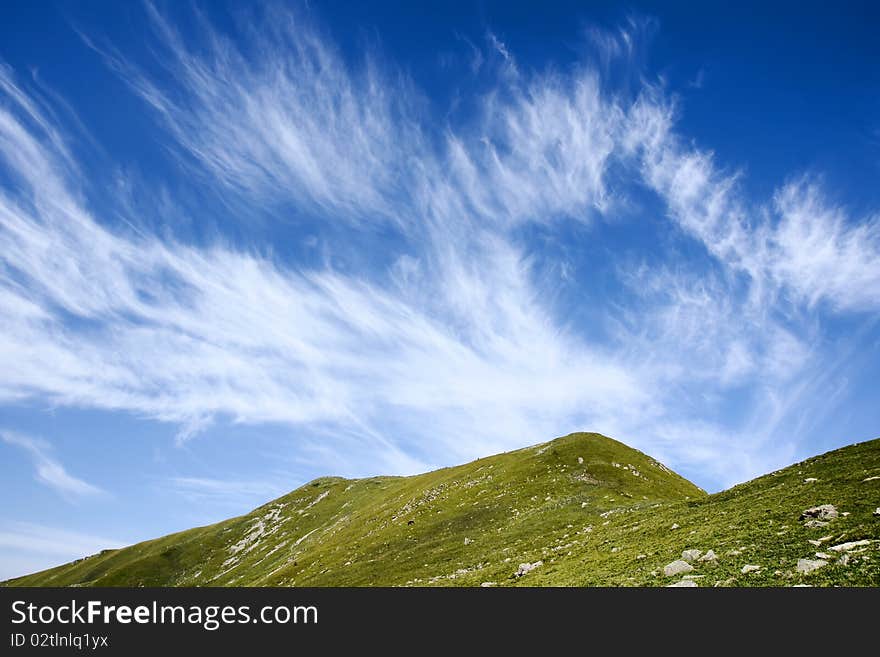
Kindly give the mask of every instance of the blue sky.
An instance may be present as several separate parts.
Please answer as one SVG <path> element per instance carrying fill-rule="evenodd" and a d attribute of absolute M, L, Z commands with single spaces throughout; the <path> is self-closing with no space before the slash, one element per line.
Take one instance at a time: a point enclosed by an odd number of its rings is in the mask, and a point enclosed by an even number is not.
<path fill-rule="evenodd" d="M 880 52 L 872 3 L 705 6 L 674 4 L 492 3 L 155 4 L 58 2 L 6 4 L 0 26 L 0 496 L 0 577 L 18 575 L 100 550 L 240 514 L 319 475 L 409 474 L 531 444 L 576 430 L 598 430 L 651 454 L 712 492 L 831 448 L 878 437 L 880 349 Z"/>

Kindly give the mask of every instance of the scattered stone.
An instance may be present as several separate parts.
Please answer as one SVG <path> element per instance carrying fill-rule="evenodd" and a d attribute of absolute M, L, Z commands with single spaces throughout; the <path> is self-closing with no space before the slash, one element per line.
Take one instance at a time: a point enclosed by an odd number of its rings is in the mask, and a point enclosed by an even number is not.
<path fill-rule="evenodd" d="M 863 479 L 863 482 L 867 482 L 875 480 L 880 480 L 880 476 L 873 476 Z"/>
<path fill-rule="evenodd" d="M 682 551 L 682 559 L 687 562 L 692 562 L 698 560 L 702 554 L 702 551 L 697 549 L 690 549 Z"/>
<path fill-rule="evenodd" d="M 683 579 L 670 585 L 666 586 L 670 588 L 683 587 L 698 587 L 697 582 L 689 579 Z"/>
<path fill-rule="evenodd" d="M 641 560 L 646 558 L 648 556 L 644 554 L 639 554 L 635 557 L 637 560 Z"/>
<path fill-rule="evenodd" d="M 710 563 L 717 561 L 717 556 L 714 550 L 710 549 L 703 555 L 698 559 L 699 562 Z"/>
<path fill-rule="evenodd" d="M 677 560 L 668 564 L 664 567 L 663 572 L 666 577 L 674 576 L 682 573 L 686 573 L 694 570 L 693 566 L 687 562 L 682 560 Z"/>
<path fill-rule="evenodd" d="M 804 523 L 804 526 L 808 528 L 818 528 L 827 526 L 830 523 L 815 519 L 811 519 Z"/>
<path fill-rule="evenodd" d="M 808 542 L 812 545 L 817 547 L 821 545 L 822 541 L 820 540 L 808 539 Z"/>
<path fill-rule="evenodd" d="M 479 586 L 485 588 L 497 586 L 497 582 L 487 581 L 489 582 L 482 582 Z"/>
<path fill-rule="evenodd" d="M 822 520 L 829 520 L 838 517 L 838 512 L 835 506 L 830 504 L 826 504 L 810 508 L 803 511 L 800 516 L 801 521 L 810 518 Z"/>
<path fill-rule="evenodd" d="M 583 457 L 578 457 L 578 464 L 583 464 L 584 460 Z"/>
<path fill-rule="evenodd" d="M 705 577 L 705 575 L 699 574 L 695 575 L 691 574 L 687 575 L 683 575 L 682 579 L 687 580 L 694 580 L 701 579 Z"/>
<path fill-rule="evenodd" d="M 805 584 L 795 584 L 791 586 L 793 587 L 791 588 L 811 588 L 812 586 L 813 585 Z"/>
<path fill-rule="evenodd" d="M 796 568 L 797 572 L 804 573 L 809 573 L 827 565 L 828 561 L 822 559 L 814 560 L 802 558 L 798 560 Z"/>
<path fill-rule="evenodd" d="M 673 530 L 679 529 L 680 526 L 676 523 L 673 523 L 673 524 L 671 527 L 672 531 Z"/>
<path fill-rule="evenodd" d="M 841 565 L 846 566 L 849 562 L 850 557 L 849 553 L 844 553 L 838 558 L 837 563 Z"/>
<path fill-rule="evenodd" d="M 835 552 L 848 552 L 860 547 L 864 547 L 870 545 L 872 541 L 867 539 L 863 540 L 855 541 L 832 546 L 828 549 Z"/>
<path fill-rule="evenodd" d="M 877 507 L 873 513 L 873 516 L 880 516 L 880 507 Z"/>
<path fill-rule="evenodd" d="M 581 508 L 586 508 L 588 505 L 588 503 L 586 502 L 582 502 L 581 504 Z"/>
<path fill-rule="evenodd" d="M 820 559 L 828 560 L 833 558 L 833 556 L 828 554 L 824 552 L 817 552 L 816 551 L 815 556 Z"/>
<path fill-rule="evenodd" d="M 468 545 L 472 543 L 473 542 L 471 538 L 465 537 L 464 540 L 464 545 Z"/>
<path fill-rule="evenodd" d="M 761 570 L 761 567 L 757 565 L 747 564 L 742 567 L 741 572 L 743 574 L 747 574 L 751 572 L 755 572 Z"/>
<path fill-rule="evenodd" d="M 611 550 L 612 553 L 616 553 L 619 552 L 620 548 L 618 547 L 613 547 Z"/>
<path fill-rule="evenodd" d="M 532 563 L 521 563 L 518 568 L 514 575 L 517 577 L 520 577 L 537 568 L 543 565 L 543 561 L 539 561 Z"/>
<path fill-rule="evenodd" d="M 809 477 L 804 479 L 804 483 L 811 483 L 818 482 L 818 479 L 814 477 Z"/>

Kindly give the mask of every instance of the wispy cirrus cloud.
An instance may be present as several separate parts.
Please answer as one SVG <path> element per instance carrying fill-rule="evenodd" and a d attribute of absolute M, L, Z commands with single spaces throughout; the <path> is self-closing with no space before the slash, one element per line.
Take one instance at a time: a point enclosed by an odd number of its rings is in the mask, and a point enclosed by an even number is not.
<path fill-rule="evenodd" d="M 377 441 L 396 469 L 421 467 L 372 426 L 392 408 L 409 409 L 412 424 L 435 423 L 434 435 L 450 449 L 471 451 L 476 443 L 462 445 L 456 437 L 483 425 L 492 448 L 552 431 L 559 407 L 574 409 L 636 405 L 644 395 L 634 377 L 602 351 L 577 342 L 555 328 L 530 281 L 528 259 L 501 232 L 484 230 L 469 214 L 483 202 L 467 198 L 457 181 L 439 175 L 444 166 L 424 154 L 419 162 L 429 172 L 408 200 L 397 200 L 401 216 L 421 209 L 429 234 L 418 257 L 399 257 L 385 276 L 345 276 L 330 270 L 295 273 L 270 261 L 217 247 L 205 249 L 112 233 L 98 223 L 76 199 L 62 161 L 54 157 L 52 147 L 8 114 L 11 138 L 40 161 L 41 178 L 51 182 L 52 198 L 43 195 L 44 184 L 29 176 L 29 169 L 8 161 L 34 198 L 32 205 L 6 199 L 6 262 L 29 277 L 28 288 L 42 292 L 39 308 L 55 307 L 98 323 L 93 335 L 71 334 L 58 314 L 29 318 L 18 312 L 5 334 L 14 357 L 10 388 L 36 390 L 61 403 L 128 409 L 182 424 L 184 435 L 214 415 L 226 415 L 239 421 L 301 423 L 340 422 L 359 425 L 368 441 Z M 510 166 L 490 156 L 483 169 L 516 187 L 532 173 L 515 169 L 530 159 L 519 153 Z M 538 127 L 534 120 L 524 121 L 534 107 L 512 106 L 513 136 Z M 511 218 L 539 210 L 548 204 L 528 194 L 508 207 Z M 331 85 L 338 75 L 323 75 L 306 83 Z M 345 198 L 345 189 L 333 186 L 324 197 Z M 48 337 L 45 344 L 27 346 L 35 333 Z M 547 90 L 541 97 L 554 105 L 564 101 Z M 51 257 L 44 248 L 47 234 L 54 241 Z M 230 106 L 228 121 L 239 114 Z M 313 150 L 324 155 L 322 141 Z M 459 167 L 453 178 L 466 178 Z"/>
<path fill-rule="evenodd" d="M 85 497 L 98 495 L 104 492 L 97 487 L 69 474 L 65 468 L 52 454 L 51 445 L 45 441 L 16 432 L 5 430 L 0 430 L 0 439 L 7 444 L 21 449 L 27 452 L 33 461 L 37 481 L 52 488 L 64 497 Z"/>
<path fill-rule="evenodd" d="M 58 404 L 125 411 L 177 424 L 184 440 L 217 418 L 297 427 L 318 448 L 345 438 L 371 471 L 411 472 L 585 428 L 605 431 L 685 465 L 721 463 L 712 480 L 728 483 L 791 457 L 791 441 L 772 447 L 773 431 L 749 433 L 749 426 L 777 419 L 784 403 L 770 407 L 758 399 L 788 399 L 793 380 L 814 374 L 820 301 L 833 312 L 871 311 L 877 305 L 876 222 L 856 220 L 827 205 L 813 183 L 787 184 L 770 200 L 747 202 L 732 176 L 716 168 L 711 155 L 687 144 L 675 131 L 674 103 L 651 87 L 633 99 L 603 90 L 602 71 L 588 63 L 568 72 L 531 72 L 507 67 L 487 92 L 472 99 L 474 114 L 440 125 L 413 82 L 370 55 L 352 65 L 308 22 L 290 14 L 273 14 L 247 52 L 210 25 L 201 25 L 201 41 L 192 46 L 149 4 L 164 84 L 119 49 L 89 41 L 155 113 L 192 184 L 252 203 L 289 203 L 308 210 L 320 221 L 347 226 L 348 249 L 382 229 L 393 233 L 375 267 L 349 262 L 308 267 L 217 243 L 201 245 L 151 232 L 149 218 L 134 221 L 145 230 L 123 230 L 92 207 L 62 131 L 5 69 L 1 70 L 0 157 L 15 184 L 0 192 L 0 354 L 7 373 L 0 387 L 4 402 L 40 395 Z M 652 189 L 666 205 L 675 230 L 704 245 L 714 264 L 690 269 L 641 264 L 616 275 L 631 294 L 621 304 L 595 309 L 596 322 L 616 327 L 608 341 L 591 340 L 569 325 L 546 300 L 562 282 L 535 275 L 543 255 L 519 238 L 524 227 L 612 221 L 634 187 Z M 743 422 L 733 427 L 718 410 L 731 390 L 746 387 L 753 396 Z M 630 55 L 635 27 L 614 36 Z M 859 276 L 861 290 L 851 290 L 846 276 Z M 192 481 L 183 488 L 211 490 Z M 821 258 L 808 256 L 821 244 Z"/>
<path fill-rule="evenodd" d="M 184 499 L 194 504 L 201 504 L 208 503 L 226 507 L 243 508 L 252 508 L 277 497 L 289 491 L 290 481 L 273 484 L 264 480 L 242 481 L 201 477 L 181 477 L 171 477 L 163 485 Z"/>
<path fill-rule="evenodd" d="M 95 554 L 105 549 L 114 549 L 122 547 L 126 544 L 114 539 L 61 529 L 33 523 L 13 522 L 0 525 L 0 580 L 53 567 L 87 555 Z"/>
<path fill-rule="evenodd" d="M 634 107 L 630 116 L 632 127 L 627 142 L 628 147 L 638 152 L 645 181 L 667 202 L 671 219 L 686 232 L 704 244 L 708 251 L 726 266 L 749 276 L 757 300 L 765 300 L 764 295 L 782 293 L 795 305 L 826 303 L 835 311 L 876 311 L 880 306 L 880 223 L 876 215 L 862 218 L 847 216 L 846 210 L 830 201 L 817 180 L 802 175 L 781 186 L 772 198 L 757 202 L 748 200 L 738 187 L 739 173 L 729 173 L 719 169 L 712 154 L 685 144 L 674 131 L 674 104 L 658 102 L 655 90 L 648 90 Z"/>

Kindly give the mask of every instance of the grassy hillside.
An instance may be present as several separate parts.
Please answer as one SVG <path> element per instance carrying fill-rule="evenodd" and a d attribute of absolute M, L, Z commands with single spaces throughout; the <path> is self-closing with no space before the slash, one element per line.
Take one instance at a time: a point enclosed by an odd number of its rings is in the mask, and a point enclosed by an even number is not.
<path fill-rule="evenodd" d="M 573 434 L 547 443 L 412 477 L 380 477 L 357 480 L 320 478 L 242 517 L 89 557 L 63 566 L 5 582 L 11 586 L 219 585 L 278 586 L 392 585 L 661 586 L 684 581 L 702 586 L 785 585 L 880 585 L 880 517 L 872 513 L 880 504 L 880 439 L 837 450 L 711 496 L 646 455 L 599 434 Z M 687 555 L 690 571 L 666 577 L 664 568 L 688 550 L 712 551 L 718 558 L 701 562 L 695 553 Z M 826 503 L 836 506 L 837 518 L 799 518 L 805 509 Z"/>

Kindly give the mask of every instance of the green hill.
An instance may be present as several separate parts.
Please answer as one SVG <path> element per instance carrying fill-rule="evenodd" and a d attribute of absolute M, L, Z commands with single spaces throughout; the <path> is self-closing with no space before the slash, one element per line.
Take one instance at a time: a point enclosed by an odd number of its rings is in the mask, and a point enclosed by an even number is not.
<path fill-rule="evenodd" d="M 830 452 L 711 496 L 651 458 L 603 435 L 578 433 L 543 444 L 412 477 L 379 477 L 355 480 L 320 478 L 241 517 L 95 555 L 63 566 L 8 581 L 6 586 L 336 586 L 341 585 L 496 586 L 663 586 L 680 581 L 701 586 L 860 585 L 880 585 L 880 463 L 880 439 Z M 698 550 L 669 570 L 684 570 L 666 577 L 663 569 L 681 557 L 684 550 Z M 828 504 L 831 508 L 800 518 L 806 509 Z"/>

